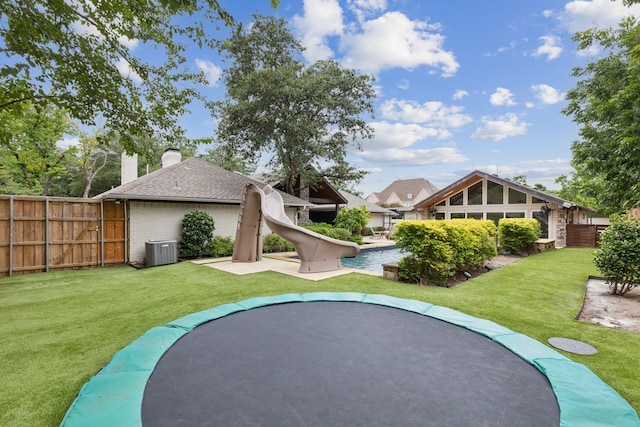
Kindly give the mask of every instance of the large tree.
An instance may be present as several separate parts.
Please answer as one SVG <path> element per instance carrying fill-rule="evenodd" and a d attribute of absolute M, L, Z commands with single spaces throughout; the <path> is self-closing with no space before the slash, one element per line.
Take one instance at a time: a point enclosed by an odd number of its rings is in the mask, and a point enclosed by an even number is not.
<path fill-rule="evenodd" d="M 76 147 L 62 148 L 57 145 L 65 134 L 73 133 L 75 128 L 64 111 L 51 104 L 45 105 L 26 103 L 17 111 L 13 109 L 4 111 L 0 110 L 0 158 L 2 165 L 2 178 L 0 178 L 0 191 L 15 194 L 49 195 L 49 189 L 54 178 L 66 175 L 65 160 L 75 157 Z"/>
<path fill-rule="evenodd" d="M 630 17 L 623 20 L 617 28 L 601 29 L 594 28 L 578 33 L 574 37 L 579 49 L 584 50 L 596 45 L 606 51 L 607 55 L 583 67 L 574 69 L 573 75 L 581 80 L 566 94 L 570 104 L 562 111 L 581 126 L 579 131 L 580 139 L 572 142 L 573 162 L 577 174 L 572 181 L 577 181 L 585 199 L 596 198 L 598 207 L 610 211 L 619 211 L 638 205 L 640 201 L 640 98 L 640 26 L 636 18 Z"/>
<path fill-rule="evenodd" d="M 222 52 L 231 63 L 223 75 L 228 94 L 221 104 L 218 132 L 219 140 L 227 144 L 233 152 L 247 159 L 265 158 L 273 176 L 283 182 L 286 192 L 297 195 L 301 186 L 314 185 L 313 177 L 307 175 L 325 163 L 335 166 L 332 170 L 345 172 L 357 179 L 359 171 L 344 163 L 350 143 L 359 148 L 362 140 L 373 137 L 373 130 L 367 125 L 363 115 L 373 113 L 374 90 L 371 85 L 372 76 L 358 74 L 355 70 L 341 68 L 335 61 L 322 60 L 306 66 L 300 59 L 303 48 L 286 27 L 286 21 L 275 17 L 255 15 L 251 26 L 237 26 L 229 39 L 220 44 Z"/>
<path fill-rule="evenodd" d="M 137 151 L 136 136 L 158 136 L 166 140 L 185 134 L 177 120 L 192 101 L 199 99 L 209 105 L 198 91 L 195 83 L 205 83 L 204 74 L 190 70 L 184 55 L 188 45 L 213 48 L 213 41 L 206 34 L 220 22 L 231 24 L 234 19 L 214 0 L 118 0 L 106 1 L 80 0 L 5 0 L 0 3 L 0 77 L 4 90 L 0 91 L 0 111 L 25 102 L 33 104 L 54 104 L 85 125 L 92 125 L 98 119 L 117 134 L 128 152 Z M 135 44 L 140 44 L 154 51 L 152 60 L 145 60 L 131 47 Z M 273 7 L 280 1 L 270 0 Z"/>

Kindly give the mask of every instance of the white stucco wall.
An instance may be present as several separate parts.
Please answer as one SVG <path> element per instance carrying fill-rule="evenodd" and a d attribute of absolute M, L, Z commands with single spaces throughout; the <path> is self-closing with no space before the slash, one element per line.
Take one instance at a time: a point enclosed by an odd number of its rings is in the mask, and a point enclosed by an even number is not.
<path fill-rule="evenodd" d="M 195 210 L 202 210 L 208 212 L 214 220 L 215 228 L 214 235 L 235 238 L 239 209 L 239 205 L 232 205 L 197 203 L 183 203 L 136 201 L 129 201 L 129 262 L 142 263 L 146 256 L 146 242 L 160 240 L 174 240 L 179 243 L 182 229 L 182 221 L 185 215 Z M 285 208 L 287 215 L 294 222 L 295 208 Z M 270 233 L 268 227 L 263 226 L 263 236 Z"/>

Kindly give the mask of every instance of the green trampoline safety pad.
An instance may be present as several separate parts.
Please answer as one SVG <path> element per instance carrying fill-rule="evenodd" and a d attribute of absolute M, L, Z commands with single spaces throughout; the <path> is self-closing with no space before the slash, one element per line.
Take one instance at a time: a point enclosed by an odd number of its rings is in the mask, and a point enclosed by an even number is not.
<path fill-rule="evenodd" d="M 223 305 L 188 315 L 159 327 L 152 328 L 135 341 L 115 354 L 111 361 L 85 384 L 68 410 L 61 424 L 62 427 L 107 426 L 142 426 L 142 404 L 146 386 L 154 370 L 165 353 L 181 338 L 199 326 L 236 313 L 279 304 L 314 302 L 352 302 L 375 305 L 398 309 L 446 322 L 466 329 L 486 337 L 509 350 L 541 372 L 548 379 L 560 409 L 560 426 L 593 426 L 640 427 L 640 421 L 636 412 L 620 395 L 585 366 L 572 361 L 553 349 L 531 338 L 490 321 L 467 315 L 458 311 L 424 302 L 374 294 L 321 292 L 260 297 Z"/>

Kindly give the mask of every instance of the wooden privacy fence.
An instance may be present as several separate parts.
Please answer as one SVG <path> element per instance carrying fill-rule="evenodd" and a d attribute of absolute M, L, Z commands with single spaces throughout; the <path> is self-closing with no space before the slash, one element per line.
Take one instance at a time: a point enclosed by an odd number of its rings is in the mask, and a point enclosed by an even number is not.
<path fill-rule="evenodd" d="M 125 205 L 111 201 L 87 199 L 19 196 L 0 195 L 0 277 L 55 270 L 78 269 L 126 263 L 126 216 Z"/>
<path fill-rule="evenodd" d="M 599 234 L 606 229 L 607 225 L 585 224 L 567 224 L 567 247 L 582 248 L 595 248 L 599 247 Z"/>

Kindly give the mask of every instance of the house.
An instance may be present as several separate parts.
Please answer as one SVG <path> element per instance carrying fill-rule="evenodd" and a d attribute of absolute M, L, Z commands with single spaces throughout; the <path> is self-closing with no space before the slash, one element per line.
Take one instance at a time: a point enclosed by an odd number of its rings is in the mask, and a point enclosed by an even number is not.
<path fill-rule="evenodd" d="M 122 177 L 129 176 L 130 181 L 94 197 L 98 199 L 114 200 L 125 204 L 127 246 L 125 260 L 132 263 L 143 263 L 146 255 L 146 242 L 164 240 L 180 240 L 183 219 L 185 214 L 198 210 L 206 211 L 213 217 L 215 224 L 215 235 L 235 238 L 239 212 L 245 185 L 250 182 L 262 186 L 264 184 L 236 172 L 225 170 L 199 158 L 190 158 L 182 161 L 179 151 L 170 149 L 165 151 L 162 158 L 162 168 L 139 178 L 123 171 Z M 282 193 L 287 215 L 295 222 L 299 211 L 313 205 L 304 200 Z M 123 161 L 124 168 L 135 167 L 135 161 Z"/>
<path fill-rule="evenodd" d="M 423 178 L 415 178 L 413 179 L 396 180 L 380 192 L 374 192 L 367 197 L 366 200 L 392 210 L 396 213 L 394 222 L 405 219 L 417 219 L 413 210 L 414 205 L 439 190 L 432 183 Z"/>
<path fill-rule="evenodd" d="M 414 209 L 421 219 L 442 219 L 471 218 L 492 220 L 497 224 L 500 218 L 535 218 L 541 223 L 542 238 L 555 240 L 555 247 L 565 247 L 567 242 L 567 227 L 572 224 L 589 224 L 595 210 L 517 183 L 477 170 L 415 204 Z"/>
<path fill-rule="evenodd" d="M 344 207 L 349 209 L 356 208 L 360 206 L 364 206 L 371 216 L 367 227 L 381 227 L 390 228 L 392 218 L 397 215 L 394 211 L 385 208 L 342 190 L 338 190 L 341 195 L 347 202 L 336 206 L 327 204 L 316 205 L 309 208 L 311 219 L 315 222 L 325 222 L 331 224 L 335 219 L 338 210 Z"/>

